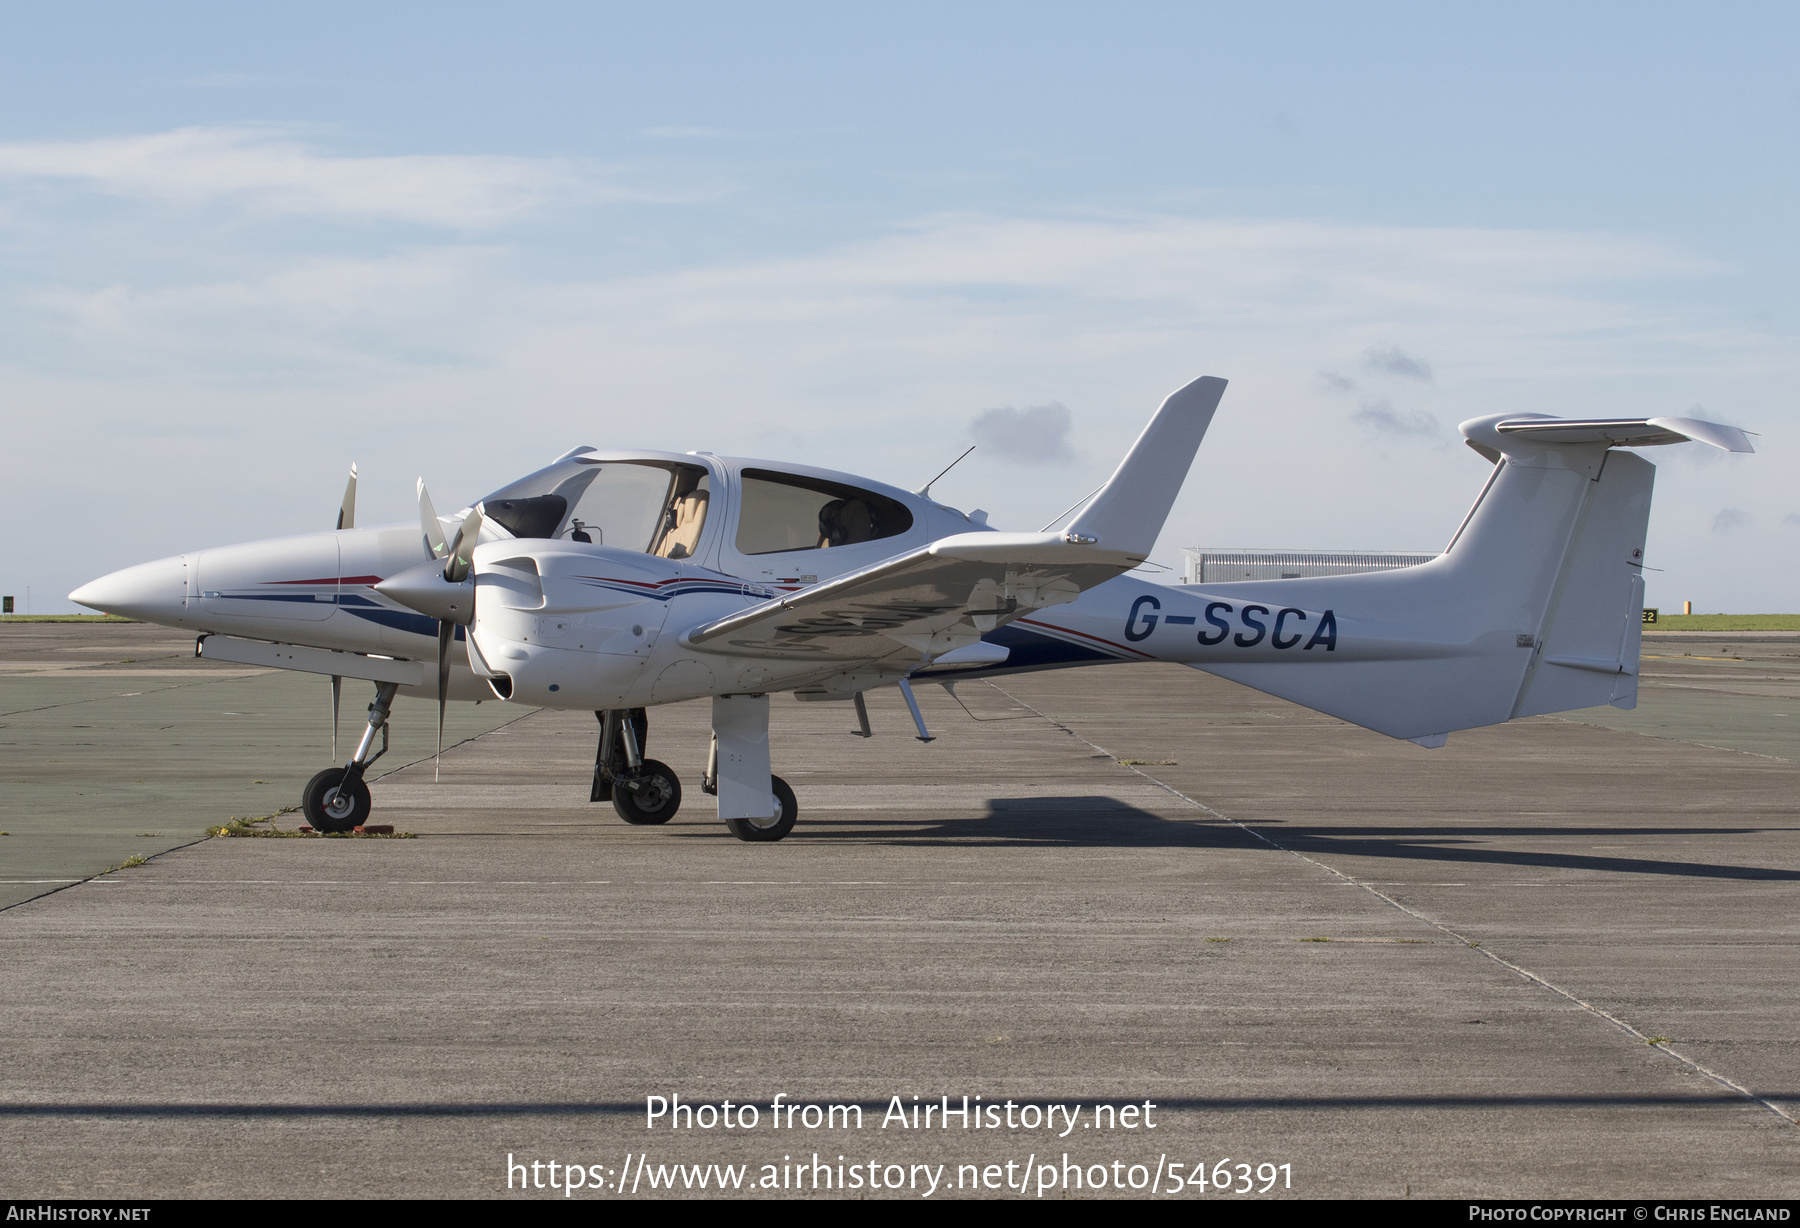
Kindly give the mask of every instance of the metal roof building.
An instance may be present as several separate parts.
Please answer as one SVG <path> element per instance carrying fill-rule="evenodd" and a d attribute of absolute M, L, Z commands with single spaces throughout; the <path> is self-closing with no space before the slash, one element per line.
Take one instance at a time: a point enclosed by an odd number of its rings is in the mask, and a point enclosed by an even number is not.
<path fill-rule="evenodd" d="M 1221 549 L 1184 547 L 1183 582 L 1189 584 L 1217 583 L 1231 581 L 1330 576 L 1397 569 L 1431 561 L 1439 556 L 1435 553 L 1389 552 L 1327 552 L 1283 550 Z"/>

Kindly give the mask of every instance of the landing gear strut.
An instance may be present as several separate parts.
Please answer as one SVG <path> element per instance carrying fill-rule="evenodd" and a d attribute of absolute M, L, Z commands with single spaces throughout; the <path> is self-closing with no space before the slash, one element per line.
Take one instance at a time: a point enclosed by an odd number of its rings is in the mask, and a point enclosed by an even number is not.
<path fill-rule="evenodd" d="M 601 728 L 590 801 L 610 800 L 617 814 L 627 823 L 635 825 L 659 825 L 670 821 L 680 808 L 681 790 L 677 774 L 665 764 L 642 757 L 647 735 L 647 714 L 644 709 L 596 711 Z"/>
<path fill-rule="evenodd" d="M 369 706 L 368 724 L 353 756 L 346 766 L 329 768 L 315 775 L 305 786 L 302 801 L 302 811 L 309 824 L 317 831 L 324 833 L 346 833 L 365 823 L 372 809 L 371 793 L 363 778 L 365 771 L 388 750 L 388 721 L 399 684 L 383 682 L 377 684 L 375 701 Z M 381 748 L 370 754 L 378 730 L 381 735 Z"/>

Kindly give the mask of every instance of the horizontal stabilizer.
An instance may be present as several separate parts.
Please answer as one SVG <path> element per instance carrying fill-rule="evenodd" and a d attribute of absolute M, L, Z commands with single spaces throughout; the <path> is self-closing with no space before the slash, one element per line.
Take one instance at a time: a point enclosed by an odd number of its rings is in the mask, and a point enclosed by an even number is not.
<path fill-rule="evenodd" d="M 1503 419 L 1492 424 L 1492 429 L 1502 436 L 1556 445 L 1603 443 L 1618 447 L 1645 447 L 1699 441 L 1730 452 L 1751 453 L 1755 450 L 1745 432 L 1736 427 L 1689 418 L 1673 417 L 1566 419 L 1533 415 Z"/>

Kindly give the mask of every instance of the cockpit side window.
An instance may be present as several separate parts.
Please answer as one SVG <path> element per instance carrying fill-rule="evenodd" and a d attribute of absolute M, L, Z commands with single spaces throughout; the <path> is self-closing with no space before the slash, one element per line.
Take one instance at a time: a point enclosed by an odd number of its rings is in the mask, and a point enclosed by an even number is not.
<path fill-rule="evenodd" d="M 900 535 L 911 529 L 914 520 L 907 506 L 878 493 L 818 478 L 758 469 L 744 469 L 741 474 L 743 497 L 736 542 L 740 554 L 755 555 L 857 544 Z"/>

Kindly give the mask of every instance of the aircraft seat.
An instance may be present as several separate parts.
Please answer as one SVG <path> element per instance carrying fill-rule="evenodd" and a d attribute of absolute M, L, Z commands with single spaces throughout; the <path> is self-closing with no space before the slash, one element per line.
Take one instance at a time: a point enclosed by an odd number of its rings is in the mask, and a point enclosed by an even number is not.
<path fill-rule="evenodd" d="M 820 528 L 819 548 L 863 543 L 875 539 L 875 518 L 869 503 L 860 498 L 851 497 L 832 501 L 822 506 L 819 514 Z"/>
<path fill-rule="evenodd" d="M 696 549 L 708 507 L 708 491 L 697 490 L 675 500 L 669 510 L 673 523 L 666 531 L 655 553 L 659 557 L 677 559 L 691 557 Z"/>

